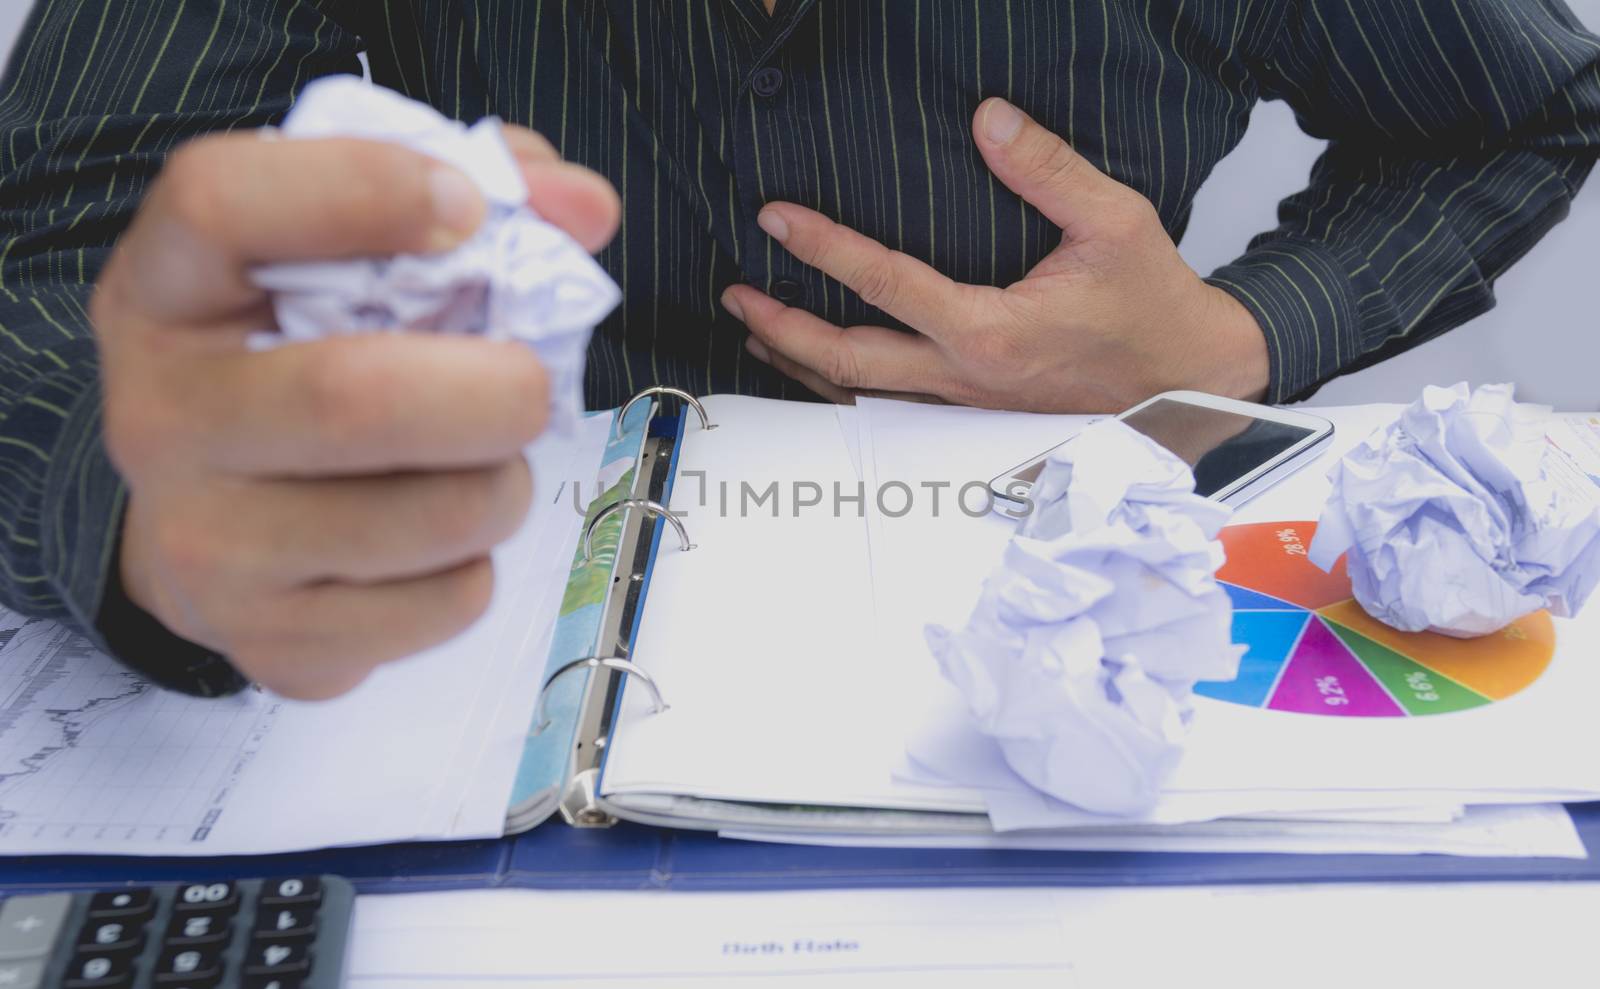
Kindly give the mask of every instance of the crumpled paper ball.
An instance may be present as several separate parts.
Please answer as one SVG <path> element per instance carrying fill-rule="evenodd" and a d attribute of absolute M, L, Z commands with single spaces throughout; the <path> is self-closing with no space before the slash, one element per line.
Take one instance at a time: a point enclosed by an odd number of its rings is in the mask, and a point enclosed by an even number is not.
<path fill-rule="evenodd" d="M 1549 408 L 1516 403 L 1512 384 L 1487 385 L 1471 392 L 1465 383 L 1448 388 L 1430 386 L 1390 427 L 1371 436 L 1336 464 L 1329 475 L 1333 488 L 1307 556 L 1326 571 L 1345 553 L 1355 598 L 1372 617 L 1404 632 L 1430 631 L 1458 637 L 1482 636 L 1498 631 L 1524 615 L 1546 608 L 1559 617 L 1575 614 L 1600 580 L 1600 493 L 1586 490 L 1551 461 L 1561 456 L 1545 439 Z"/>
<path fill-rule="evenodd" d="M 580 244 L 532 211 L 520 167 L 503 140 L 499 121 L 488 117 L 469 127 L 447 118 L 427 106 L 353 76 L 331 76 L 307 85 L 280 129 L 284 138 L 359 138 L 400 144 L 455 166 L 476 184 L 488 204 L 486 218 L 474 237 L 446 253 L 275 264 L 255 269 L 254 282 L 271 293 L 279 334 L 257 334 L 252 343 L 258 347 L 348 333 L 408 330 L 520 339 L 534 347 L 551 378 L 552 428 L 568 431 L 583 413 L 583 371 L 591 331 L 620 301 L 619 288 Z"/>
<path fill-rule="evenodd" d="M 1225 556 L 1217 535 L 1232 513 L 1227 507 L 1196 495 L 1190 467 L 1152 440 L 1115 419 L 1092 424 L 1053 453 L 1030 494 L 1035 506 L 1008 545 L 1000 567 L 988 577 L 968 624 L 957 632 L 930 625 L 927 640 L 946 678 L 964 695 L 978 728 L 997 741 L 1009 765 L 1028 783 L 1051 796 L 1096 813 L 1133 814 L 1150 808 L 1183 753 L 1195 682 L 1235 678 L 1242 649 L 1231 642 L 1232 603 L 1214 577 Z"/>

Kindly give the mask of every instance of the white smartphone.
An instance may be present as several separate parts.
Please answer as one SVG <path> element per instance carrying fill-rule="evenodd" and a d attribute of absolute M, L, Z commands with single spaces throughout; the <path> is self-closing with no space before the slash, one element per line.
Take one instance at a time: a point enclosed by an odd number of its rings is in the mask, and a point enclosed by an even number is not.
<path fill-rule="evenodd" d="M 1189 391 L 1172 391 L 1155 396 L 1116 417 L 1166 447 L 1190 465 L 1195 475 L 1196 493 L 1231 505 L 1240 505 L 1313 460 L 1332 436 L 1335 428 L 1329 421 L 1312 415 Z M 1028 496 L 1051 451 L 1046 452 L 993 479 L 989 486 L 998 510 L 1017 517 L 1032 509 Z"/>

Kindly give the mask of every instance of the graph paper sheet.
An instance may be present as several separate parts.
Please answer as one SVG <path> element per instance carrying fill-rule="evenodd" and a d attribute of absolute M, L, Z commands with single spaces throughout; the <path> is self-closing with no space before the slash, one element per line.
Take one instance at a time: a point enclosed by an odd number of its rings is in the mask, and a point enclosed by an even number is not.
<path fill-rule="evenodd" d="M 228 698 L 200 699 L 162 690 L 105 655 L 64 626 L 0 609 L 0 855 L 60 853 L 180 855 L 248 854 L 417 839 L 492 837 L 502 832 L 512 779 L 542 675 L 544 632 L 552 623 L 582 520 L 556 496 L 564 480 L 595 476 L 611 420 L 588 419 L 576 435 L 530 451 L 542 496 L 517 536 L 495 551 L 496 591 L 490 609 L 477 623 L 449 643 L 377 670 L 364 684 L 342 698 L 320 703 L 291 702 L 253 689 Z"/>

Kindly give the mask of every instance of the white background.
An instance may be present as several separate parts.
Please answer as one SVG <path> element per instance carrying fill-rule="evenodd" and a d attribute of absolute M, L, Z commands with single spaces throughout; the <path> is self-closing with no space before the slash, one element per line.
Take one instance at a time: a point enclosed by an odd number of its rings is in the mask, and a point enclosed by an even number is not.
<path fill-rule="evenodd" d="M 1600 264 L 1600 179 L 1598 175 L 1578 200 L 1571 216 L 1498 284 L 1499 308 L 1470 324 L 1377 367 L 1330 383 L 1314 400 L 1318 404 L 1411 400 L 1425 383 L 1517 381 L 1521 398 L 1546 402 L 1569 410 L 1600 411 Z M 1254 233 L 1274 227 L 1277 200 L 1301 188 L 1321 145 L 1300 133 L 1288 109 L 1281 102 L 1259 106 L 1242 146 L 1221 164 L 1199 195 L 1191 228 L 1181 248 L 1194 268 L 1205 273 L 1238 255 Z M 15 0 L 0 0 L 0 53 L 8 50 L 28 6 Z M 1600 27 L 1600 0 L 1568 0 L 1590 28 Z"/>

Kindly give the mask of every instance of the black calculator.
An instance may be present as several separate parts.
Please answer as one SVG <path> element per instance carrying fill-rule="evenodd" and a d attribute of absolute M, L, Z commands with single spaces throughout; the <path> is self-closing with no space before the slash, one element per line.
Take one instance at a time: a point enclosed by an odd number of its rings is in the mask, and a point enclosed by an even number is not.
<path fill-rule="evenodd" d="M 323 875 L 201 883 L 128 886 L 103 891 L 16 895 L 0 903 L 0 989 L 333 989 L 342 983 L 355 892 L 346 879 Z"/>

